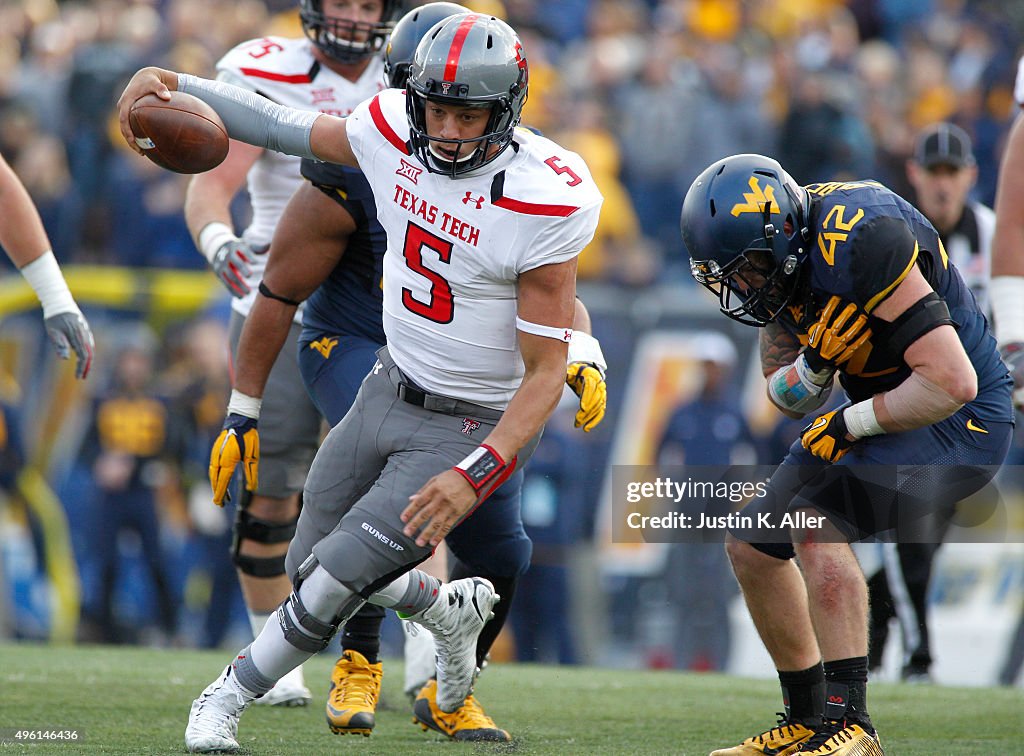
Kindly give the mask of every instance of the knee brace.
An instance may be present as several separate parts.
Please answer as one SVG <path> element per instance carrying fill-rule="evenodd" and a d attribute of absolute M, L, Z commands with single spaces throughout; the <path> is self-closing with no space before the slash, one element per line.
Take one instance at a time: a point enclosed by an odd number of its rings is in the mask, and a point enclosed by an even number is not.
<path fill-rule="evenodd" d="M 260 519 L 249 514 L 247 508 L 252 498 L 252 493 L 243 490 L 235 518 L 231 551 L 232 561 L 242 573 L 258 578 L 270 578 L 285 574 L 285 555 L 270 557 L 255 557 L 239 553 L 243 539 L 266 544 L 289 542 L 294 536 L 298 518 L 285 523 L 276 523 Z"/>
<path fill-rule="evenodd" d="M 288 598 L 277 610 L 278 619 L 285 639 L 299 650 L 315 654 L 324 649 L 344 622 L 359 610 L 366 600 L 336 580 L 320 566 L 315 556 L 311 555 L 297 571 L 293 591 Z M 330 617 L 330 621 L 323 621 L 322 616 Z"/>

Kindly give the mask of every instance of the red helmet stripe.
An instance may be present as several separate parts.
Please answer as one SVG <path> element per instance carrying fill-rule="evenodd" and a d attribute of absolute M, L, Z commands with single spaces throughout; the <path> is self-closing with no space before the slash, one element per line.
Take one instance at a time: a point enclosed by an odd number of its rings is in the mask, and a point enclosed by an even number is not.
<path fill-rule="evenodd" d="M 454 82 L 456 80 L 458 65 L 462 50 L 466 39 L 471 28 L 480 17 L 478 14 L 468 14 L 460 23 L 454 35 L 448 54 L 444 74 L 444 81 Z"/>

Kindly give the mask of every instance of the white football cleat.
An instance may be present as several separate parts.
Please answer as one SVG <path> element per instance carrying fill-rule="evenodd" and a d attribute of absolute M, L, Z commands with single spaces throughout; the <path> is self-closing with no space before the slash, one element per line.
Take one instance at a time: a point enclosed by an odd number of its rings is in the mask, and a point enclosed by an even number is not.
<path fill-rule="evenodd" d="M 233 678 L 233 668 L 229 664 L 225 670 L 192 704 L 185 733 L 185 742 L 187 750 L 192 753 L 231 752 L 238 750 L 237 733 L 238 722 L 241 714 L 254 697 L 242 689 Z"/>
<path fill-rule="evenodd" d="M 306 706 L 312 699 L 311 693 L 305 683 L 301 664 L 281 678 L 270 691 L 254 701 L 255 705 L 294 707 Z"/>
<path fill-rule="evenodd" d="M 403 621 L 401 625 L 404 633 L 404 658 L 405 662 L 404 681 L 404 693 L 414 700 L 425 685 L 436 674 L 436 651 L 433 635 L 415 622 Z"/>
<path fill-rule="evenodd" d="M 428 609 L 407 618 L 420 624 L 432 633 L 436 642 L 437 707 L 448 714 L 459 709 L 471 691 L 476 671 L 476 642 L 481 629 L 493 615 L 493 607 L 500 599 L 490 582 L 482 578 L 466 578 L 442 585 L 435 601 Z"/>

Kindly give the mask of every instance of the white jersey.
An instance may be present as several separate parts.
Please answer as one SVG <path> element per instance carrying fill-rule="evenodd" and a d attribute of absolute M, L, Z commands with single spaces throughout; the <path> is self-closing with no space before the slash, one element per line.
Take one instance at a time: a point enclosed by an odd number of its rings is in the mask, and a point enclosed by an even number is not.
<path fill-rule="evenodd" d="M 217 64 L 218 79 L 260 94 L 282 105 L 341 116 L 348 116 L 355 106 L 385 88 L 382 58 L 374 56 L 360 78 L 353 83 L 314 59 L 312 42 L 305 38 L 268 37 L 242 43 L 227 53 Z M 256 248 L 269 247 L 277 223 L 292 195 L 302 182 L 299 158 L 265 150 L 248 173 L 247 180 L 253 215 L 251 223 L 241 237 Z M 244 298 L 232 298 L 232 307 L 246 317 L 250 311 L 266 266 L 266 255 L 258 255 L 251 263 L 251 275 L 246 279 L 251 291 Z M 296 314 L 296 321 L 301 322 L 301 306 Z"/>
<path fill-rule="evenodd" d="M 1024 109 L 1024 56 L 1022 56 L 1018 63 L 1018 68 L 1014 90 L 1014 98 L 1019 108 Z"/>
<path fill-rule="evenodd" d="M 594 235 L 602 198 L 583 160 L 576 154 L 526 130 L 517 130 L 514 144 L 491 163 L 458 180 L 428 172 L 410 150 L 404 91 L 387 90 L 357 108 L 347 120 L 348 138 L 375 195 L 378 219 L 387 232 L 388 246 L 384 257 L 383 323 L 390 354 L 398 366 L 424 390 L 503 410 L 519 386 L 525 371 L 517 339 L 517 282 L 519 274 L 542 265 L 564 262 L 577 256 Z"/>

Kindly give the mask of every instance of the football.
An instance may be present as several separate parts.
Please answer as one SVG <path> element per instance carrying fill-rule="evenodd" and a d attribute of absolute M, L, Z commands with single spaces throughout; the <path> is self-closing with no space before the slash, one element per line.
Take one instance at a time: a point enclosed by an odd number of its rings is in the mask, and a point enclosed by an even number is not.
<path fill-rule="evenodd" d="M 194 174 L 210 170 L 220 164 L 226 156 L 229 148 L 229 137 L 219 116 L 209 105 L 195 97 L 178 91 L 172 91 L 170 100 L 162 100 L 154 94 L 148 94 L 135 101 L 129 113 L 130 127 L 143 154 L 159 166 L 182 174 Z"/>

